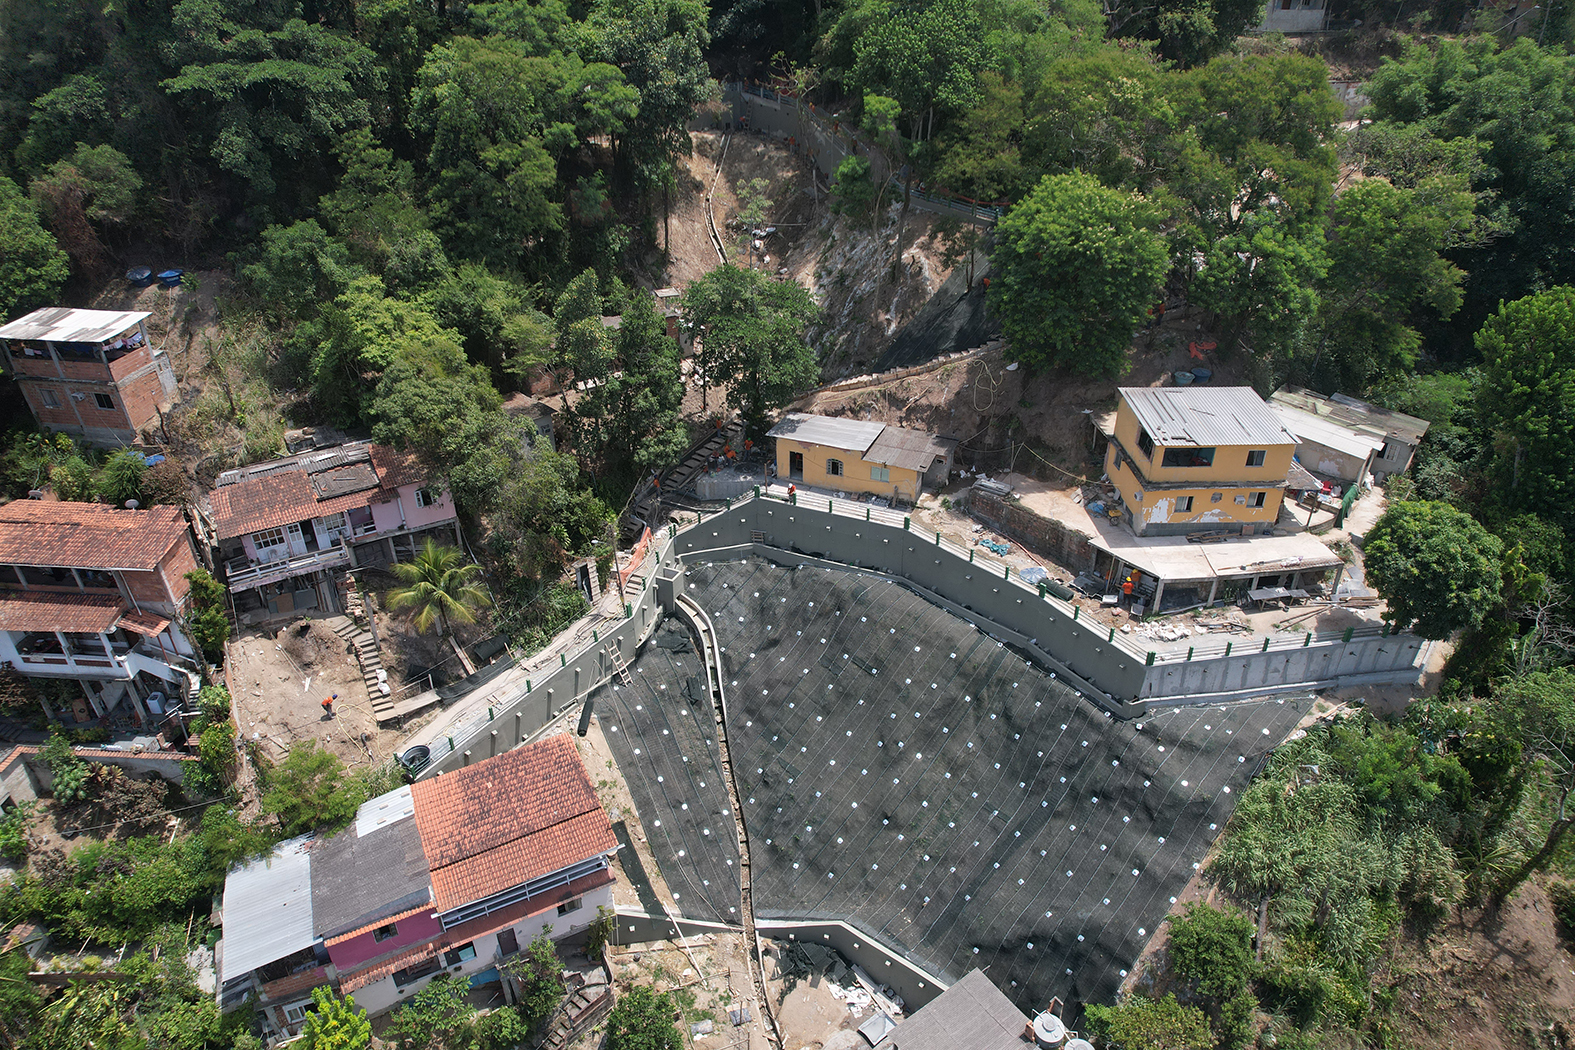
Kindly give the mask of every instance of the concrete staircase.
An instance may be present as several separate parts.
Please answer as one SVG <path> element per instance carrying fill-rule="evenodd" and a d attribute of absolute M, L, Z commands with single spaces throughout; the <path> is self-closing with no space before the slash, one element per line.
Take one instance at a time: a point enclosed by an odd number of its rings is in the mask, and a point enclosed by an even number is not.
<path fill-rule="evenodd" d="M 390 695 L 391 689 L 387 681 L 387 672 L 383 667 L 378 646 L 371 633 L 348 617 L 333 617 L 328 621 L 334 633 L 346 641 L 353 651 L 361 668 L 368 696 L 371 700 L 374 718 L 380 722 L 393 717 L 393 702 Z"/>
<path fill-rule="evenodd" d="M 565 972 L 567 997 L 552 1021 L 541 1045 L 544 1050 L 560 1050 L 610 1013 L 613 1005 L 613 992 L 603 973 L 592 971 L 588 974 Z"/>
<path fill-rule="evenodd" d="M 721 429 L 708 433 L 689 450 L 679 464 L 666 474 L 659 489 L 647 482 L 639 488 L 624 519 L 621 534 L 622 543 L 629 544 L 637 540 L 643 529 L 655 521 L 664 497 L 670 498 L 691 487 L 712 457 L 720 454 L 729 443 L 736 443 L 743 433 L 742 423 L 735 420 L 728 423 Z"/>

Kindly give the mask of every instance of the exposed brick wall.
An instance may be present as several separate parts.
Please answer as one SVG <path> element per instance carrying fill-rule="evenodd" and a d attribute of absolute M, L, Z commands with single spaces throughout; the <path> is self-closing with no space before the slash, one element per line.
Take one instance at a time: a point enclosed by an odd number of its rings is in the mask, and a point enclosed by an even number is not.
<path fill-rule="evenodd" d="M 328 983 L 325 967 L 317 967 L 264 984 L 261 989 L 261 998 L 266 1001 L 294 1000 L 302 997 L 313 988 Z"/>
<path fill-rule="evenodd" d="M 50 356 L 38 357 L 30 357 L 11 355 L 10 362 L 14 373 L 18 376 L 41 376 L 56 377 L 60 376 L 54 361 Z"/>
<path fill-rule="evenodd" d="M 53 383 L 46 384 L 19 377 L 17 383 L 39 423 L 57 428 L 78 427 L 80 424 L 69 399 L 69 388 L 61 384 Z M 48 408 L 40 391 L 45 385 L 52 391 L 60 407 L 56 408 Z"/>
<path fill-rule="evenodd" d="M 102 428 L 118 430 L 132 430 L 136 429 L 127 414 L 124 400 L 121 393 L 112 389 L 104 390 L 81 390 L 86 396 L 74 403 L 84 425 L 90 428 Z M 114 407 L 107 409 L 99 407 L 95 394 L 108 394 Z"/>
<path fill-rule="evenodd" d="M 158 425 L 158 406 L 166 400 L 163 388 L 156 370 L 151 369 L 143 374 L 122 384 L 120 393 L 124 401 L 126 414 L 136 430 L 142 431 Z"/>
<path fill-rule="evenodd" d="M 174 546 L 160 562 L 160 567 L 170 590 L 169 600 L 178 606 L 184 602 L 190 590 L 190 584 L 184 575 L 197 569 L 198 565 L 188 533 L 182 542 Z"/>
<path fill-rule="evenodd" d="M 72 359 L 64 356 L 59 362 L 60 370 L 59 374 L 69 380 L 105 383 L 113 383 L 114 379 L 110 367 L 100 361 Z"/>
<path fill-rule="evenodd" d="M 1076 572 L 1093 566 L 1095 549 L 1085 535 L 1015 504 L 980 492 L 970 491 L 966 507 L 971 515 L 999 532 L 1009 536 L 1049 556 L 1059 564 Z"/>
<path fill-rule="evenodd" d="M 145 344 L 144 346 L 110 363 L 108 367 L 115 381 L 122 381 L 133 373 L 149 366 L 153 363 L 152 349 Z"/>
<path fill-rule="evenodd" d="M 157 572 L 149 571 L 123 572 L 123 577 L 132 596 L 139 603 L 148 603 L 166 606 L 174 604 L 174 600 L 166 588 L 162 576 Z"/>

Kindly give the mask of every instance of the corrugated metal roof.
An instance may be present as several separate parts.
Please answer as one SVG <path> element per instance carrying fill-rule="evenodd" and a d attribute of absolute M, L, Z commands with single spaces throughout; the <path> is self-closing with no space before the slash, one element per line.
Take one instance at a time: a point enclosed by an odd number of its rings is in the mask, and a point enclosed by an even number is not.
<path fill-rule="evenodd" d="M 1430 426 L 1429 421 L 1392 410 L 1382 408 L 1337 392 L 1329 397 L 1333 409 L 1344 409 L 1346 414 L 1331 413 L 1349 423 L 1361 422 L 1384 431 L 1387 435 L 1397 437 L 1413 445 L 1418 444 Z"/>
<path fill-rule="evenodd" d="M 1164 388 L 1120 388 L 1119 393 L 1155 444 L 1162 447 L 1189 446 L 1205 447 L 1294 444 L 1297 436 L 1288 430 L 1251 387 L 1168 387 Z"/>
<path fill-rule="evenodd" d="M 1385 438 L 1393 437 L 1414 446 L 1418 444 L 1430 426 L 1429 421 L 1383 408 L 1340 393 L 1327 396 L 1289 384 L 1271 395 L 1271 402 L 1282 404 L 1332 420 L 1361 432 Z"/>
<path fill-rule="evenodd" d="M 790 413 L 769 432 L 768 436 L 775 438 L 786 438 L 807 444 L 819 445 L 862 453 L 873 444 L 885 428 L 886 424 L 798 413 Z"/>
<path fill-rule="evenodd" d="M 936 458 L 945 458 L 957 444 L 956 440 L 940 438 L 934 434 L 887 425 L 883 428 L 879 435 L 863 454 L 865 461 L 924 472 L 928 470 Z"/>
<path fill-rule="evenodd" d="M 1321 488 L 1321 483 L 1299 463 L 1293 460 L 1288 468 L 1286 480 L 1287 487 L 1293 490 L 1303 491 Z"/>
<path fill-rule="evenodd" d="M 1318 416 L 1278 402 L 1273 405 L 1273 410 L 1287 428 L 1299 435 L 1299 443 L 1314 443 L 1355 458 L 1363 460 L 1382 447 L 1382 440 L 1368 434 L 1360 433 L 1331 419 Z"/>
<path fill-rule="evenodd" d="M 56 307 L 37 310 L 0 328 L 0 338 L 43 340 L 58 342 L 99 343 L 120 335 L 151 314 L 144 312 L 132 312 L 77 309 Z"/>
<path fill-rule="evenodd" d="M 269 857 L 253 861 L 231 871 L 226 880 L 223 899 L 223 926 L 225 947 L 221 983 L 310 946 L 316 941 L 313 925 L 309 847 L 312 839 L 307 835 L 281 843 Z"/>
<path fill-rule="evenodd" d="M 357 811 L 355 826 L 357 837 L 364 836 L 391 823 L 412 816 L 414 811 L 410 785 L 405 785 L 395 790 L 376 797 L 362 804 Z"/>

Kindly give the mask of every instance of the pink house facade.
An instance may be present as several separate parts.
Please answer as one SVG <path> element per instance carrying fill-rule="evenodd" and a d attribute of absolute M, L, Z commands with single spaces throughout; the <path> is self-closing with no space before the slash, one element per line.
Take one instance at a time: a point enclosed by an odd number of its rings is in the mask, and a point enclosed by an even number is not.
<path fill-rule="evenodd" d="M 245 623 L 312 611 L 339 612 L 335 573 L 342 569 L 408 560 L 425 534 L 434 534 L 439 543 L 458 543 L 459 537 L 455 506 L 446 487 L 426 475 L 414 456 L 368 442 L 355 442 L 225 472 L 204 502 L 199 518 L 235 602 L 237 617 Z"/>
<path fill-rule="evenodd" d="M 223 935 L 216 949 L 220 1009 L 232 1010 L 254 1002 L 261 1028 L 270 1039 L 294 1036 L 311 1008 L 311 989 L 327 984 L 373 1015 L 393 1009 L 444 972 L 478 986 L 499 980 L 498 965 L 526 948 L 539 933 L 555 941 L 582 934 L 613 901 L 611 858 L 618 844 L 569 733 L 556 735 L 455 772 L 384 794 L 360 806 L 353 825 L 331 836 L 304 837 L 281 844 L 270 856 L 238 866 L 227 877 L 220 916 Z"/>

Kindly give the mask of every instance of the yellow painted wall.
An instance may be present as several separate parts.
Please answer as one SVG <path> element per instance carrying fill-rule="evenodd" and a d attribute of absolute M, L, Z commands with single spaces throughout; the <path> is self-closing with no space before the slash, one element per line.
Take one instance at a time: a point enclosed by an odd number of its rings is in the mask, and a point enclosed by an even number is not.
<path fill-rule="evenodd" d="M 1272 484 L 1283 482 L 1290 467 L 1295 451 L 1294 443 L 1256 446 L 1217 446 L 1212 465 L 1205 467 L 1165 467 L 1158 465 L 1163 461 L 1164 448 L 1156 444 L 1152 460 L 1144 456 L 1139 447 L 1140 425 L 1126 402 L 1122 399 L 1118 408 L 1115 430 L 1116 440 L 1139 462 L 1142 475 L 1151 482 L 1174 483 L 1187 482 L 1207 486 L 1227 482 L 1238 484 L 1257 482 Z M 1252 451 L 1265 451 L 1265 463 L 1259 467 L 1246 467 L 1248 453 Z"/>
<path fill-rule="evenodd" d="M 1128 460 L 1116 466 L 1117 447 L 1113 442 L 1107 454 L 1106 471 L 1134 517 L 1135 531 L 1141 534 L 1151 525 L 1196 525 L 1201 529 L 1213 524 L 1231 525 L 1244 524 L 1267 525 L 1277 522 L 1284 489 L 1266 486 L 1222 485 L 1180 488 L 1147 489 Z M 1245 503 L 1255 492 L 1265 492 L 1264 506 L 1259 509 Z M 1193 501 L 1191 511 L 1176 511 L 1176 499 L 1190 496 Z M 1244 497 L 1244 503 L 1236 503 L 1236 496 Z M 1216 493 L 1220 495 L 1218 503 L 1213 499 Z"/>
<path fill-rule="evenodd" d="M 868 493 L 914 501 L 920 492 L 921 476 L 916 470 L 892 466 L 888 468 L 889 481 L 876 481 L 870 476 L 873 465 L 863 460 L 858 452 L 805 443 L 778 437 L 776 449 L 777 480 L 839 491 Z M 790 474 L 790 453 L 795 451 L 803 453 L 804 466 L 802 479 L 793 479 Z M 826 474 L 826 465 L 828 458 L 842 461 L 844 474 L 837 476 Z"/>

